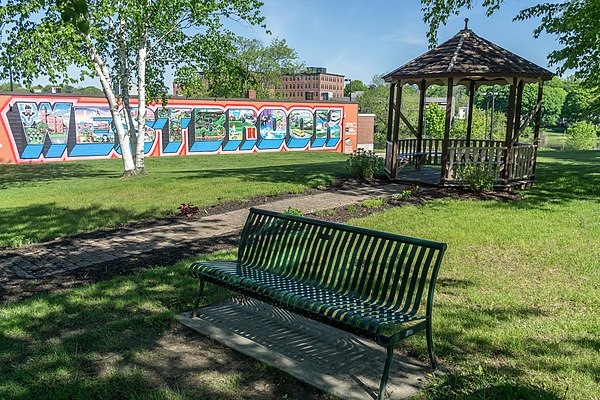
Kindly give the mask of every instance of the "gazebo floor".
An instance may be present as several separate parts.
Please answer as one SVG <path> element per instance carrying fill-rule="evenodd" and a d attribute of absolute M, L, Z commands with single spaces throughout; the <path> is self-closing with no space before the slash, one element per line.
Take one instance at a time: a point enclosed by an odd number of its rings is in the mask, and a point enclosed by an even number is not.
<path fill-rule="evenodd" d="M 435 186 L 440 186 L 440 178 L 441 172 L 439 168 L 423 168 L 417 169 L 412 166 L 408 166 L 397 172 L 396 180 L 400 182 L 414 183 L 418 183 Z"/>

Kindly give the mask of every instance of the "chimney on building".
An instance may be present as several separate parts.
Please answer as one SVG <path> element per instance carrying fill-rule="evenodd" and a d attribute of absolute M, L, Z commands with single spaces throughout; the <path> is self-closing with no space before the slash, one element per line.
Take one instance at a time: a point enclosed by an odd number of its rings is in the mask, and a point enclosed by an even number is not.
<path fill-rule="evenodd" d="M 246 94 L 246 97 L 249 99 L 255 99 L 257 98 L 257 94 L 256 90 L 250 89 L 249 89 Z"/>

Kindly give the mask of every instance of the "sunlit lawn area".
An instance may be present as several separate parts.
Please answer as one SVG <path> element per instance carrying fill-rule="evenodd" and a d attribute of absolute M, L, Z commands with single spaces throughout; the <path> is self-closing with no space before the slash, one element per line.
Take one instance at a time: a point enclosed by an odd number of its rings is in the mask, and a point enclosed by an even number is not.
<path fill-rule="evenodd" d="M 395 208 L 351 223 L 356 225 L 448 242 L 449 247 L 441 268 L 434 309 L 434 340 L 439 357 L 450 370 L 448 375 L 436 379 L 418 398 L 447 399 L 595 399 L 600 392 L 600 340 L 598 336 L 600 295 L 600 152 L 541 152 L 536 188 L 523 193 L 523 202 L 437 200 L 424 205 Z M 134 398 L 138 399 L 299 398 L 322 396 L 295 380 L 260 364 L 245 360 L 224 369 L 221 357 L 232 357 L 230 350 L 206 355 L 205 340 L 180 328 L 173 315 L 190 308 L 196 282 L 187 276 L 188 261 L 174 266 L 157 268 L 137 274 L 0 306 L 0 399 L 55 399 Z M 409 352 L 426 360 L 425 336 L 419 335 L 400 345 Z M 209 285 L 209 303 L 228 296 L 227 292 Z M 269 389 L 256 396 L 257 382 L 266 383 Z M 210 257 L 234 257 L 234 251 Z M 190 357 L 202 363 L 189 366 Z M 190 347 L 176 347 L 191 341 Z"/>
<path fill-rule="evenodd" d="M 436 382 L 422 397 L 452 399 L 597 399 L 600 394 L 600 187 L 600 152 L 542 152 L 538 172 L 539 179 L 534 190 L 523 192 L 524 200 L 520 202 L 490 202 L 439 200 L 424 205 L 397 208 L 353 223 L 369 228 L 400 233 L 447 242 L 449 247 L 441 270 L 434 311 L 434 335 L 439 354 L 454 371 Z M 420 354 L 426 354 L 425 342 L 419 338 L 410 341 Z"/>
<path fill-rule="evenodd" d="M 175 212 L 181 203 L 192 203 L 199 206 L 210 205 L 229 200 L 236 200 L 258 195 L 267 195 L 285 192 L 300 192 L 309 187 L 329 183 L 336 177 L 344 174 L 344 155 L 337 153 L 311 152 L 290 152 L 235 155 L 172 157 L 150 158 L 146 160 L 149 175 L 131 180 L 119 179 L 123 164 L 118 160 L 107 160 L 29 165 L 0 165 L 0 246 L 15 246 L 110 226 L 114 226 L 145 218 L 160 216 Z"/>

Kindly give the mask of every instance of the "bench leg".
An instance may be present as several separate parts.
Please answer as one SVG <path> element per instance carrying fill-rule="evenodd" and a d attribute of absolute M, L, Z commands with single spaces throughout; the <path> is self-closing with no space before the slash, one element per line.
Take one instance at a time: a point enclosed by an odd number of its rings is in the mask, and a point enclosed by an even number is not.
<path fill-rule="evenodd" d="M 387 346 L 387 356 L 382 377 L 379 390 L 379 394 L 377 398 L 379 400 L 384 400 L 385 396 L 385 392 L 387 385 L 392 362 L 393 358 L 393 345 Z"/>
<path fill-rule="evenodd" d="M 432 324 L 431 317 L 427 319 L 426 329 L 426 333 L 428 352 L 431 364 L 432 369 L 434 370 L 438 369 L 438 365 L 433 350 L 432 329 Z"/>
<path fill-rule="evenodd" d="M 205 286 L 205 282 L 204 279 L 200 279 L 199 287 L 197 296 L 194 305 L 192 312 L 192 317 L 195 318 L 198 316 L 198 310 L 200 302 L 203 296 Z"/>

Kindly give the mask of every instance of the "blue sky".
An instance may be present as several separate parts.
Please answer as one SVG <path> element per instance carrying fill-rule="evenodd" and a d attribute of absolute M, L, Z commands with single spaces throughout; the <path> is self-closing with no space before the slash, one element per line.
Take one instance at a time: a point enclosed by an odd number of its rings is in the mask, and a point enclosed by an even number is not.
<path fill-rule="evenodd" d="M 266 18 L 267 28 L 277 37 L 286 39 L 288 45 L 296 50 L 301 60 L 309 66 L 324 66 L 329 72 L 341 74 L 353 79 L 359 79 L 366 83 L 370 81 L 373 75 L 391 71 L 428 50 L 426 34 L 428 29 L 423 20 L 420 0 L 297 0 L 293 2 L 281 0 L 263 0 L 265 4 L 263 14 Z M 501 9 L 488 18 L 483 7 L 479 6 L 471 10 L 465 10 L 457 17 L 451 17 L 446 26 L 442 26 L 437 34 L 440 44 L 464 27 L 464 17 L 470 18 L 469 26 L 475 33 L 544 67 L 548 67 L 547 54 L 558 46 L 554 36 L 544 35 L 537 39 L 533 39 L 533 30 L 537 25 L 537 21 L 512 22 L 519 10 L 540 2 L 528 0 L 506 0 Z M 268 41 L 272 38 L 258 29 L 233 25 L 234 30 L 239 34 Z M 481 4 L 481 0 L 474 2 Z"/>
<path fill-rule="evenodd" d="M 330 72 L 344 75 L 348 78 L 361 80 L 367 84 L 374 75 L 391 71 L 428 50 L 426 35 L 428 29 L 423 20 L 420 0 L 263 0 L 265 4 L 262 13 L 266 18 L 266 25 L 273 35 L 268 35 L 263 29 L 236 22 L 227 23 L 227 27 L 239 35 L 260 39 L 267 43 L 275 36 L 286 40 L 288 45 L 296 50 L 300 59 L 308 66 L 323 66 Z M 554 36 L 544 35 L 537 39 L 533 39 L 533 31 L 539 21 L 512 22 L 520 9 L 539 3 L 531 0 L 506 0 L 501 9 L 488 18 L 480 0 L 475 0 L 478 6 L 471 10 L 463 10 L 460 15 L 451 17 L 446 26 L 439 27 L 438 40 L 443 42 L 464 27 L 464 17 L 470 18 L 469 26 L 477 34 L 544 67 L 548 67 L 547 54 L 559 46 Z M 88 79 L 82 85 L 92 84 L 100 87 L 96 80 Z M 172 78 L 168 77 L 166 84 L 171 87 Z M 554 67 L 548 69 L 555 71 Z"/>

